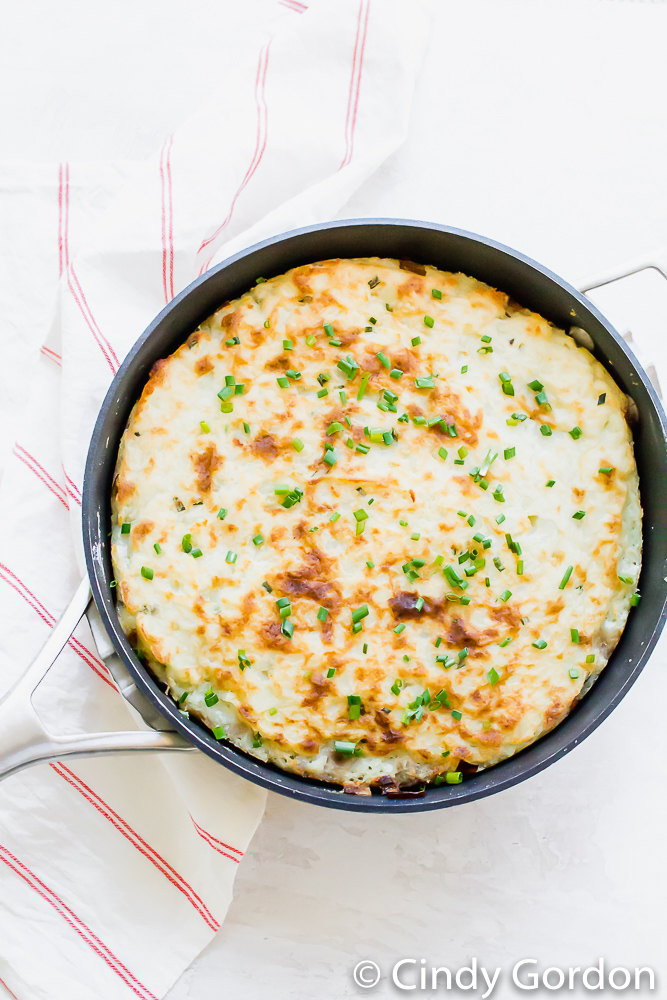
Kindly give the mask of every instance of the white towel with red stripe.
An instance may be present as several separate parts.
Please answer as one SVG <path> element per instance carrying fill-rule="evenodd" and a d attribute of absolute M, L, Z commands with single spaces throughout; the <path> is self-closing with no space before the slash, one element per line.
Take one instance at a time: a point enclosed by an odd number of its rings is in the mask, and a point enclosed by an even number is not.
<path fill-rule="evenodd" d="M 80 515 L 85 457 L 97 411 L 119 363 L 150 320 L 192 279 L 236 249 L 272 233 L 333 217 L 405 137 L 416 78 L 428 34 L 429 0 L 314 0 L 309 7 L 295 0 L 277 0 L 275 20 L 240 42 L 248 50 L 243 72 L 170 137 L 153 159 L 141 164 L 0 164 L 0 203 L 7 221 L 0 232 L 0 259 L 5 277 L 0 292 L 0 336 L 6 389 L 0 423 L 15 439 L 0 485 L 0 592 L 3 626 L 0 636 L 0 693 L 8 689 L 37 652 L 74 591 L 82 572 Z M 221 925 L 230 901 L 235 870 L 263 813 L 265 793 L 199 754 L 95 759 L 38 766 L 0 784 L 0 990 L 23 1000 L 117 1000 L 161 998 Z M 100 659 L 85 621 L 77 630 L 36 695 L 35 704 L 47 727 L 57 733 L 129 729 L 136 723 Z"/>

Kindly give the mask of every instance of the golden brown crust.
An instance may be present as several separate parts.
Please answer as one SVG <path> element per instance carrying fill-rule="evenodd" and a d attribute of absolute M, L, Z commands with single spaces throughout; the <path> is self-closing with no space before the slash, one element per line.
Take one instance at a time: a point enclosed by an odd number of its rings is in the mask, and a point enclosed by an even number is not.
<path fill-rule="evenodd" d="M 113 551 L 124 625 L 155 671 L 190 711 L 249 752 L 296 772 L 364 790 L 381 780 L 390 790 L 468 765 L 486 767 L 524 747 L 560 721 L 605 663 L 622 629 L 639 569 L 641 513 L 624 396 L 601 366 L 562 332 L 479 281 L 417 264 L 378 260 L 319 262 L 259 284 L 239 300 L 224 305 L 169 358 L 156 363 L 123 439 L 114 488 Z M 221 404 L 218 394 L 231 379 L 245 389 Z M 357 748 L 352 757 L 335 751 L 335 740 Z M 502 392 L 504 371 L 510 373 L 513 395 Z M 530 384 L 544 384 L 549 409 Z M 290 602 L 287 619 L 280 618 L 279 600 Z M 212 686 L 219 700 L 210 705 L 205 696 Z M 368 608 L 355 625 L 354 610 Z"/>

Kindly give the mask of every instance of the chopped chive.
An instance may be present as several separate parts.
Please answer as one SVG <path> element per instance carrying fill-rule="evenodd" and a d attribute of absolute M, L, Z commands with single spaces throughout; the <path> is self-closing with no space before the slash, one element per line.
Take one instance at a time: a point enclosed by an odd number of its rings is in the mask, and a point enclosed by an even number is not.
<path fill-rule="evenodd" d="M 339 397 L 342 404 L 345 405 L 347 401 L 347 397 L 345 392 L 341 390 L 339 392 Z"/>
<path fill-rule="evenodd" d="M 330 522 L 334 522 L 338 520 L 341 516 L 342 515 L 338 512 L 334 512 L 329 518 Z"/>
<path fill-rule="evenodd" d="M 362 454 L 367 454 L 370 450 L 369 446 L 362 443 L 356 445 L 355 451 L 356 451 Z"/>
<path fill-rule="evenodd" d="M 428 327 L 429 328 L 433 328 L 434 324 L 434 319 L 429 315 L 425 315 L 423 319 L 424 325 Z"/>
<path fill-rule="evenodd" d="M 536 379 L 528 383 L 529 386 L 533 391 L 538 392 L 543 391 L 544 385 Z"/>
<path fill-rule="evenodd" d="M 589 664 L 593 664 L 595 661 L 595 654 L 588 654 L 586 657 L 586 663 Z"/>
<path fill-rule="evenodd" d="M 504 639 L 498 644 L 500 648 L 503 648 L 507 646 L 512 641 L 512 637 L 507 637 Z"/>
<path fill-rule="evenodd" d="M 442 299 L 442 292 L 438 289 L 433 288 L 431 291 L 432 298 L 440 300 Z"/>
<path fill-rule="evenodd" d="M 336 752 L 349 757 L 355 753 L 356 749 L 356 744 L 352 742 L 336 740 L 334 743 L 334 749 Z"/>
<path fill-rule="evenodd" d="M 142 565 L 141 570 L 141 576 L 148 580 L 152 580 L 154 576 L 154 573 L 153 569 Z"/>
<path fill-rule="evenodd" d="M 457 784 L 462 782 L 462 772 L 450 771 L 445 774 L 445 782 L 448 784 Z M 444 752 L 442 756 L 445 756 Z"/>
<path fill-rule="evenodd" d="M 548 402 L 548 398 L 545 392 L 541 392 L 536 395 L 535 400 L 539 405 L 551 410 L 550 404 Z"/>
<path fill-rule="evenodd" d="M 344 429 L 342 424 L 337 421 L 333 421 L 327 429 L 326 434 L 330 436 Z"/>
<path fill-rule="evenodd" d="M 470 527 L 474 526 L 476 522 L 476 517 L 475 519 L 474 515 L 470 515 L 467 519 L 467 522 Z"/>
<path fill-rule="evenodd" d="M 192 549 L 191 534 L 188 533 L 183 536 L 182 541 L 182 550 L 186 553 L 190 553 Z"/>
<path fill-rule="evenodd" d="M 214 692 L 212 688 L 209 688 L 204 695 L 204 699 L 205 703 L 208 707 L 212 707 L 218 703 L 219 699 L 218 695 Z"/>
<path fill-rule="evenodd" d="M 275 602 L 277 607 L 280 609 L 291 606 L 291 601 L 289 597 L 284 597 L 279 599 Z"/>
<path fill-rule="evenodd" d="M 322 398 L 328 395 L 328 389 L 324 388 L 323 388 L 317 392 L 317 398 Z"/>
<path fill-rule="evenodd" d="M 613 467 L 604 466 L 599 468 L 598 471 L 599 474 L 609 474 L 613 472 L 614 471 Z"/>
<path fill-rule="evenodd" d="M 547 647 L 547 642 L 541 638 L 532 643 L 532 646 L 537 649 L 541 650 Z"/>
<path fill-rule="evenodd" d="M 416 601 L 414 606 L 416 610 L 420 611 L 423 609 L 424 605 L 424 598 L 420 597 Z"/>
<path fill-rule="evenodd" d="M 334 450 L 326 451 L 321 460 L 331 467 L 336 464 L 337 459 Z"/>
<path fill-rule="evenodd" d="M 154 549 L 157 554 L 161 554 L 161 548 L 160 544 L 157 542 L 153 545 Z"/>
<path fill-rule="evenodd" d="M 236 562 L 237 558 L 237 554 L 230 550 L 226 554 L 225 560 L 228 564 L 232 564 L 232 565 Z"/>
<path fill-rule="evenodd" d="M 200 424 L 201 432 L 206 434 L 210 433 L 210 427 L 206 421 L 200 421 Z"/>
<path fill-rule="evenodd" d="M 368 518 L 368 514 L 364 509 L 360 509 L 353 512 L 354 518 L 355 516 L 356 521 L 360 522 L 365 520 Z"/>
<path fill-rule="evenodd" d="M 361 621 L 361 620 L 369 615 L 369 610 L 367 604 L 365 604 L 352 611 L 352 619 L 353 625 Z"/>
<path fill-rule="evenodd" d="M 506 372 L 503 372 L 499 373 L 499 378 L 502 384 L 503 383 L 507 383 L 511 382 L 511 378 L 509 374 Z"/>
<path fill-rule="evenodd" d="M 504 519 L 506 519 L 504 514 L 499 514 L 495 519 L 496 523 L 500 525 L 501 524 L 506 520 Z"/>
<path fill-rule="evenodd" d="M 326 675 L 327 679 L 330 679 L 334 677 L 336 672 L 336 668 L 332 667 L 327 670 L 327 674 Z"/>
<path fill-rule="evenodd" d="M 512 592 L 508 590 L 505 590 L 500 596 L 500 600 L 504 601 L 502 602 L 507 602 L 508 599 L 512 596 Z"/>
<path fill-rule="evenodd" d="M 437 453 L 442 460 L 446 460 L 448 454 L 447 450 L 443 447 L 440 447 Z"/>
<path fill-rule="evenodd" d="M 573 570 L 573 566 L 568 566 L 562 579 L 559 585 L 559 589 L 563 590 L 567 584 L 571 576 Z"/>
<path fill-rule="evenodd" d="M 250 433 L 250 425 L 246 422 L 244 420 L 243 424 L 244 430 L 246 434 Z"/>
<path fill-rule="evenodd" d="M 282 622 L 281 629 L 281 633 L 285 636 L 290 639 L 293 637 L 294 629 L 294 624 L 290 621 L 286 619 Z"/>
<path fill-rule="evenodd" d="M 377 352 L 376 356 L 380 361 L 385 368 L 389 369 L 391 368 L 391 364 L 388 357 L 382 352 Z"/>
<path fill-rule="evenodd" d="M 317 613 L 317 619 L 324 623 L 327 619 L 328 615 L 328 609 L 324 608 L 321 605 Z"/>
<path fill-rule="evenodd" d="M 131 522 L 124 522 L 121 526 L 121 534 L 129 534 L 131 530 Z"/>
<path fill-rule="evenodd" d="M 413 347 L 421 344 L 421 338 L 418 336 L 416 336 L 411 339 L 411 343 Z"/>
<path fill-rule="evenodd" d="M 552 430 L 549 426 L 545 424 L 540 424 L 540 433 L 544 436 L 552 436 Z"/>
<path fill-rule="evenodd" d="M 621 582 L 627 585 L 631 585 L 635 582 L 634 581 L 632 577 L 627 575 L 619 575 L 618 578 Z"/>
<path fill-rule="evenodd" d="M 360 401 L 363 397 L 365 393 L 370 375 L 368 371 L 362 377 L 359 390 L 357 394 L 357 400 Z"/>
<path fill-rule="evenodd" d="M 288 379 L 283 377 L 278 377 L 276 380 L 279 387 L 284 388 L 288 388 L 290 383 Z"/>
<path fill-rule="evenodd" d="M 516 456 L 516 447 L 512 447 L 504 450 L 504 460 L 508 460 Z"/>
<path fill-rule="evenodd" d="M 606 401 L 606 393 L 601 393 L 598 398 L 597 405 L 603 405 Z"/>
<path fill-rule="evenodd" d="M 492 337 L 488 335 L 483 335 L 480 340 L 484 343 L 489 343 L 492 341 Z"/>
<path fill-rule="evenodd" d="M 573 439 L 577 440 L 583 433 L 580 427 L 576 426 L 568 432 Z"/>
<path fill-rule="evenodd" d="M 369 569 L 371 569 L 375 568 L 375 565 L 373 561 L 369 559 L 369 560 L 366 561 L 366 564 Z"/>
<path fill-rule="evenodd" d="M 578 679 L 579 675 L 579 671 L 575 668 L 570 668 L 569 673 L 569 677 L 574 680 Z"/>
<path fill-rule="evenodd" d="M 573 519 L 581 520 L 585 517 L 586 513 L 585 511 L 581 510 L 579 510 L 572 515 Z"/>
<path fill-rule="evenodd" d="M 313 335 L 309 335 L 306 339 L 305 343 L 309 346 L 314 346 L 316 342 L 316 338 Z"/>
<path fill-rule="evenodd" d="M 202 550 L 198 548 L 194 548 L 193 550 L 192 548 L 191 554 L 193 558 L 198 558 L 202 556 L 203 555 Z"/>
<path fill-rule="evenodd" d="M 263 536 L 259 533 L 253 537 L 252 541 L 255 546 L 260 546 L 265 543 L 263 542 L 265 541 Z"/>
<path fill-rule="evenodd" d="M 401 369 L 395 368 L 390 371 L 390 377 L 398 381 L 403 375 L 404 373 Z"/>
<path fill-rule="evenodd" d="M 326 323 L 323 327 L 324 331 L 328 337 L 333 337 L 334 335 L 334 331 L 333 327 L 330 323 Z"/>
<path fill-rule="evenodd" d="M 502 382 L 502 390 L 504 394 L 512 397 L 515 395 L 514 388 L 511 382 Z M 510 423 L 509 419 L 506 423 Z"/>
<path fill-rule="evenodd" d="M 419 377 L 415 378 L 415 386 L 418 388 L 426 388 L 430 389 L 435 388 L 434 380 L 432 376 L 426 377 Z"/>
<path fill-rule="evenodd" d="M 492 686 L 498 683 L 500 676 L 493 666 L 487 673 L 487 677 L 489 682 Z"/>
<path fill-rule="evenodd" d="M 456 710 L 452 710 L 451 714 L 454 719 L 458 721 L 462 720 L 462 714 L 460 711 Z"/>
<path fill-rule="evenodd" d="M 304 447 L 304 443 L 300 439 L 296 438 L 292 440 L 292 445 L 297 452 L 301 452 Z"/>
<path fill-rule="evenodd" d="M 518 576 L 523 575 L 524 567 L 523 560 L 519 560 L 518 559 L 517 564 L 516 572 Z"/>
<path fill-rule="evenodd" d="M 578 644 L 580 641 L 579 631 L 575 628 L 571 628 L 570 631 L 571 637 L 571 641 Z"/>
<path fill-rule="evenodd" d="M 288 378 L 296 381 L 301 379 L 301 372 L 296 370 L 288 369 L 285 374 Z"/>
<path fill-rule="evenodd" d="M 421 534 L 417 532 L 413 532 L 410 536 L 411 540 L 415 541 L 419 540 Z"/>
<path fill-rule="evenodd" d="M 268 593 L 272 593 L 273 589 L 270 584 L 266 581 L 262 581 L 262 586 L 267 592 Z"/>
<path fill-rule="evenodd" d="M 284 339 L 282 343 L 283 343 L 283 350 L 287 350 L 292 351 L 293 349 L 293 344 L 292 340 L 288 339 Z"/>
<path fill-rule="evenodd" d="M 555 484 L 555 480 L 550 480 L 546 483 L 546 487 L 549 488 L 553 487 Z"/>
<path fill-rule="evenodd" d="M 395 634 L 399 635 L 404 631 L 406 627 L 405 623 L 400 623 L 400 624 L 396 626 L 393 630 Z"/>
<path fill-rule="evenodd" d="M 464 365 L 461 369 L 461 374 L 463 374 L 467 373 L 468 369 L 468 365 Z"/>

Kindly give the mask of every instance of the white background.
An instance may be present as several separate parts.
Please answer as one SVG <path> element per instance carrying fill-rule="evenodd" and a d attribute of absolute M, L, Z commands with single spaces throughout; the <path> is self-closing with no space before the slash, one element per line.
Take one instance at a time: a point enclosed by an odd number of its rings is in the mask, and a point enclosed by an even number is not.
<path fill-rule="evenodd" d="M 546 965 L 590 965 L 603 955 L 612 965 L 652 964 L 661 979 L 654 996 L 667 996 L 664 932 L 665 853 L 665 643 L 612 718 L 581 747 L 547 772 L 509 792 L 456 810 L 397 818 L 357 817 L 269 797 L 266 817 L 238 874 L 235 900 L 221 933 L 170 994 L 170 1000 L 238 998 L 334 998 L 362 993 L 351 983 L 350 970 L 359 957 L 375 959 L 384 970 L 402 956 L 457 968 L 475 955 L 488 967 L 510 968 L 517 958 L 534 957 Z M 356 195 L 340 216 L 393 215 L 443 221 L 507 242 L 572 280 L 667 244 L 667 5 L 636 0 L 436 0 L 436 13 L 407 143 Z M 152 153 L 203 97 L 234 85 L 235 59 L 263 17 L 275 14 L 275 0 L 188 0 L 117 0 L 111 5 L 92 0 L 36 1 L 4 8 L 0 49 L 0 159 L 51 162 L 62 160 L 135 161 Z M 596 297 L 621 330 L 631 326 L 644 356 L 656 359 L 667 387 L 667 294 L 656 276 L 647 275 Z M 27 299 L 40 294 L 30 283 L 29 257 L 22 251 L 10 281 Z M 0 314 L 0 336 L 22 337 L 20 321 L 4 322 Z M 370 996 L 401 995 L 383 983 Z M 500 1000 L 516 995 L 506 984 L 492 994 Z M 16 400 L 5 371 L 3 400 Z M 11 278 L 0 275 L 0 305 Z"/>

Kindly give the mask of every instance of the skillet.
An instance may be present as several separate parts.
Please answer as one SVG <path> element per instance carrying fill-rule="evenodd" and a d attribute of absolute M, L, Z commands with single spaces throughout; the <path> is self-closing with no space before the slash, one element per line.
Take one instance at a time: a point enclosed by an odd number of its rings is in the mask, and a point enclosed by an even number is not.
<path fill-rule="evenodd" d="M 87 574 L 42 651 L 11 691 L 0 702 L 0 779 L 36 763 L 61 758 L 123 752 L 204 752 L 228 769 L 268 789 L 315 804 L 361 812 L 406 812 L 447 807 L 468 802 L 502 790 L 531 777 L 572 750 L 612 713 L 639 675 L 659 637 L 667 616 L 667 422 L 654 388 L 624 340 L 584 295 L 535 261 L 499 243 L 468 232 L 432 223 L 385 219 L 364 219 L 314 225 L 269 239 L 235 255 L 198 278 L 163 309 L 132 348 L 112 382 L 99 413 L 89 449 L 83 485 L 82 525 Z M 117 450 L 132 406 L 141 393 L 155 361 L 171 354 L 206 317 L 253 285 L 257 276 L 272 277 L 300 265 L 323 259 L 371 256 L 400 258 L 474 276 L 509 295 L 583 341 L 635 403 L 637 418 L 633 431 L 644 519 L 643 565 L 639 585 L 643 598 L 632 611 L 616 648 L 597 682 L 557 727 L 518 754 L 493 767 L 467 776 L 461 785 L 428 786 L 424 791 L 391 798 L 374 792 L 371 796 L 347 795 L 337 786 L 290 774 L 250 756 L 225 741 L 217 741 L 205 726 L 185 716 L 136 656 L 116 617 L 110 553 L 110 497 Z M 141 715 L 147 727 L 133 732 L 57 737 L 47 733 L 32 707 L 31 695 L 86 612 L 101 655 L 123 695 Z"/>

